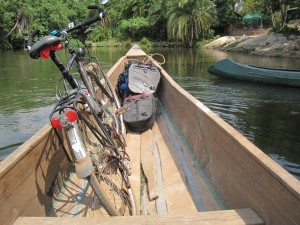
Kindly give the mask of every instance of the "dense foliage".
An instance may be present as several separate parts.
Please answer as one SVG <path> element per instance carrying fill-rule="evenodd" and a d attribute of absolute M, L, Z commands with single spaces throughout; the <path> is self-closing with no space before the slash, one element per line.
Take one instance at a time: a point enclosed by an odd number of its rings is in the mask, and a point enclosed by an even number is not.
<path fill-rule="evenodd" d="M 188 46 L 195 46 L 199 40 L 211 37 L 214 33 L 213 29 L 219 33 L 225 33 L 230 25 L 238 23 L 242 23 L 242 17 L 247 13 L 259 13 L 264 15 L 264 20 L 270 23 L 277 30 L 283 30 L 291 16 L 299 15 L 300 9 L 300 0 L 179 0 L 175 1 L 167 0 L 109 0 L 109 2 L 105 7 L 108 13 L 106 19 L 101 26 L 95 26 L 93 32 L 89 35 L 89 39 L 94 42 L 111 39 L 140 41 L 138 40 L 144 39 L 156 41 L 173 41 L 180 42 Z M 93 11 L 86 8 L 87 5 L 100 0 L 21 0 L 0 0 L 0 49 L 15 48 L 23 48 L 29 31 L 38 28 L 45 34 L 54 29 L 63 29 L 69 21 L 78 22 L 92 15 Z"/>
<path fill-rule="evenodd" d="M 245 10 L 253 12 L 259 12 L 271 17 L 271 20 L 273 27 L 279 26 L 283 28 L 286 24 L 289 16 L 293 16 L 293 14 L 298 14 L 299 16 L 300 8 L 300 0 L 258 0 L 260 1 L 254 0 L 249 0 L 245 1 Z"/>
<path fill-rule="evenodd" d="M 20 48 L 24 47 L 24 40 L 28 34 L 32 29 L 40 28 L 42 35 L 54 29 L 60 29 L 64 27 L 68 21 L 72 20 L 76 22 L 86 17 L 87 13 L 86 5 L 82 2 L 74 0 L 69 1 L 59 0 L 37 0 L 33 1 L 29 0 L 0 0 L 0 40 L 1 41 L 0 48 L 10 48 L 8 47 Z"/>
<path fill-rule="evenodd" d="M 168 17 L 167 29 L 168 33 L 168 37 L 175 40 L 179 40 L 183 42 L 187 42 L 188 46 L 192 47 L 199 38 L 200 34 L 205 35 L 213 24 L 217 24 L 216 11 L 213 2 L 206 0 L 200 1 L 181 1 L 177 4 L 173 4 L 169 12 Z"/>

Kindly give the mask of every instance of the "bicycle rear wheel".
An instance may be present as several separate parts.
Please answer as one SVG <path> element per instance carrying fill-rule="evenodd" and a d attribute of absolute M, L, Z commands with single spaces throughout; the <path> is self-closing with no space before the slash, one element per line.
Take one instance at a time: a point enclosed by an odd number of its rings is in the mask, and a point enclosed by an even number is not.
<path fill-rule="evenodd" d="M 118 135 L 119 133 L 120 139 L 124 139 L 126 133 L 125 124 L 124 126 L 123 116 L 116 113 L 121 106 L 119 99 L 117 95 L 108 78 L 104 72 L 96 58 L 93 58 L 95 62 L 91 62 L 85 66 L 87 72 L 89 85 L 91 86 L 94 92 L 95 97 L 100 101 L 103 107 L 106 120 L 107 124 L 111 126 L 115 126 Z M 125 142 L 125 139 L 120 141 Z"/>

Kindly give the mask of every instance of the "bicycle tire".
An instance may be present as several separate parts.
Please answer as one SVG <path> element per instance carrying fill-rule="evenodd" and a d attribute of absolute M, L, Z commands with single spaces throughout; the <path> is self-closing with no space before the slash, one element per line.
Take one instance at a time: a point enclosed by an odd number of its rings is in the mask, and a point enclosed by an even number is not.
<path fill-rule="evenodd" d="M 85 67 L 87 72 L 89 85 L 91 86 L 97 99 L 101 99 L 100 101 L 106 115 L 107 123 L 111 126 L 116 126 L 117 132 L 122 140 L 121 141 L 125 142 L 124 138 L 126 133 L 126 131 L 122 115 L 117 115 L 116 112 L 121 106 L 119 100 L 119 99 L 108 78 L 101 67 L 96 58 L 94 62 L 88 63 Z"/>
<path fill-rule="evenodd" d="M 96 173 L 92 173 L 88 180 L 95 194 L 106 211 L 110 216 L 123 216 L 136 215 L 135 208 L 136 207 L 132 207 L 130 197 L 134 195 L 129 193 L 132 191 L 127 189 L 123 187 L 121 188 L 117 186 L 115 181 L 112 181 L 112 176 L 97 175 Z"/>
<path fill-rule="evenodd" d="M 103 207 L 107 212 L 111 216 L 136 215 L 136 207 L 133 193 L 130 187 L 127 172 L 124 168 L 123 163 L 119 160 L 124 159 L 124 155 L 119 155 L 119 151 L 111 147 L 104 146 L 97 138 L 86 123 L 81 123 L 81 127 L 85 144 L 93 162 L 94 166 L 94 173 L 89 177 L 89 182 L 95 194 Z M 94 129 L 98 129 L 98 132 L 102 132 L 93 115 L 86 113 L 85 117 Z M 111 136 L 107 135 L 108 132 L 104 132 L 103 135 L 112 142 L 114 141 Z"/>

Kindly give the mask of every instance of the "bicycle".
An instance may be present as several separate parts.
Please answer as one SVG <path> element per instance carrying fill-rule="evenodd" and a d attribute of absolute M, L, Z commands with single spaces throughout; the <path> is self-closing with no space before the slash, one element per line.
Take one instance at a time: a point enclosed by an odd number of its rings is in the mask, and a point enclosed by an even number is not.
<path fill-rule="evenodd" d="M 126 131 L 123 122 L 120 104 L 117 96 L 101 66 L 97 58 L 89 56 L 87 57 L 88 63 L 85 63 L 85 52 L 83 48 L 78 45 L 75 49 L 70 43 L 71 38 L 68 36 L 74 32 L 77 37 L 85 33 L 85 32 L 90 25 L 104 18 L 105 12 L 98 4 L 90 4 L 87 9 L 97 9 L 99 13 L 97 16 L 87 19 L 75 26 L 69 26 L 69 28 L 60 32 L 51 32 L 52 35 L 45 36 L 33 45 L 33 38 L 39 33 L 38 29 L 29 36 L 28 42 L 29 56 L 34 59 L 41 57 L 46 59 L 50 57 L 61 73 L 62 77 L 58 83 L 56 89 L 58 101 L 49 117 L 51 124 L 62 144 L 62 138 L 58 131 L 62 129 L 68 142 L 73 155 L 68 157 L 74 163 L 77 176 L 83 179 L 87 179 L 97 197 L 109 215 L 113 216 L 126 215 L 136 215 L 136 209 L 135 203 L 129 180 L 130 173 L 129 158 L 125 151 L 126 144 L 124 136 Z M 55 51 L 62 49 L 62 43 L 71 56 L 65 66 L 61 63 Z M 77 68 L 80 79 L 76 79 L 70 72 L 74 64 Z M 62 85 L 63 91 L 60 90 Z"/>

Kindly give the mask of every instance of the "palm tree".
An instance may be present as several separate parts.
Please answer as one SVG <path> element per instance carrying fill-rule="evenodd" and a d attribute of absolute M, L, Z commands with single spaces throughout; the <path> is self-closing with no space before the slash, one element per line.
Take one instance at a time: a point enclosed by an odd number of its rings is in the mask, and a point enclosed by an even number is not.
<path fill-rule="evenodd" d="M 180 0 L 178 4 L 174 5 L 168 15 L 168 25 L 167 23 L 168 38 L 186 43 L 191 47 L 195 46 L 196 42 L 199 38 L 200 34 L 204 35 L 209 29 L 212 25 L 217 23 L 215 7 L 212 1 L 208 0 Z"/>
<path fill-rule="evenodd" d="M 150 6 L 151 6 L 153 0 L 127 0 L 123 6 L 122 12 L 123 18 L 128 19 L 134 17 L 141 17 L 146 18 L 148 15 Z"/>
<path fill-rule="evenodd" d="M 167 19 L 168 7 L 167 0 L 155 0 L 157 1 L 153 1 L 150 8 L 149 9 L 149 17 L 150 22 L 153 26 L 152 31 L 153 37 L 156 39 L 162 40 L 166 40 L 167 38 Z"/>

